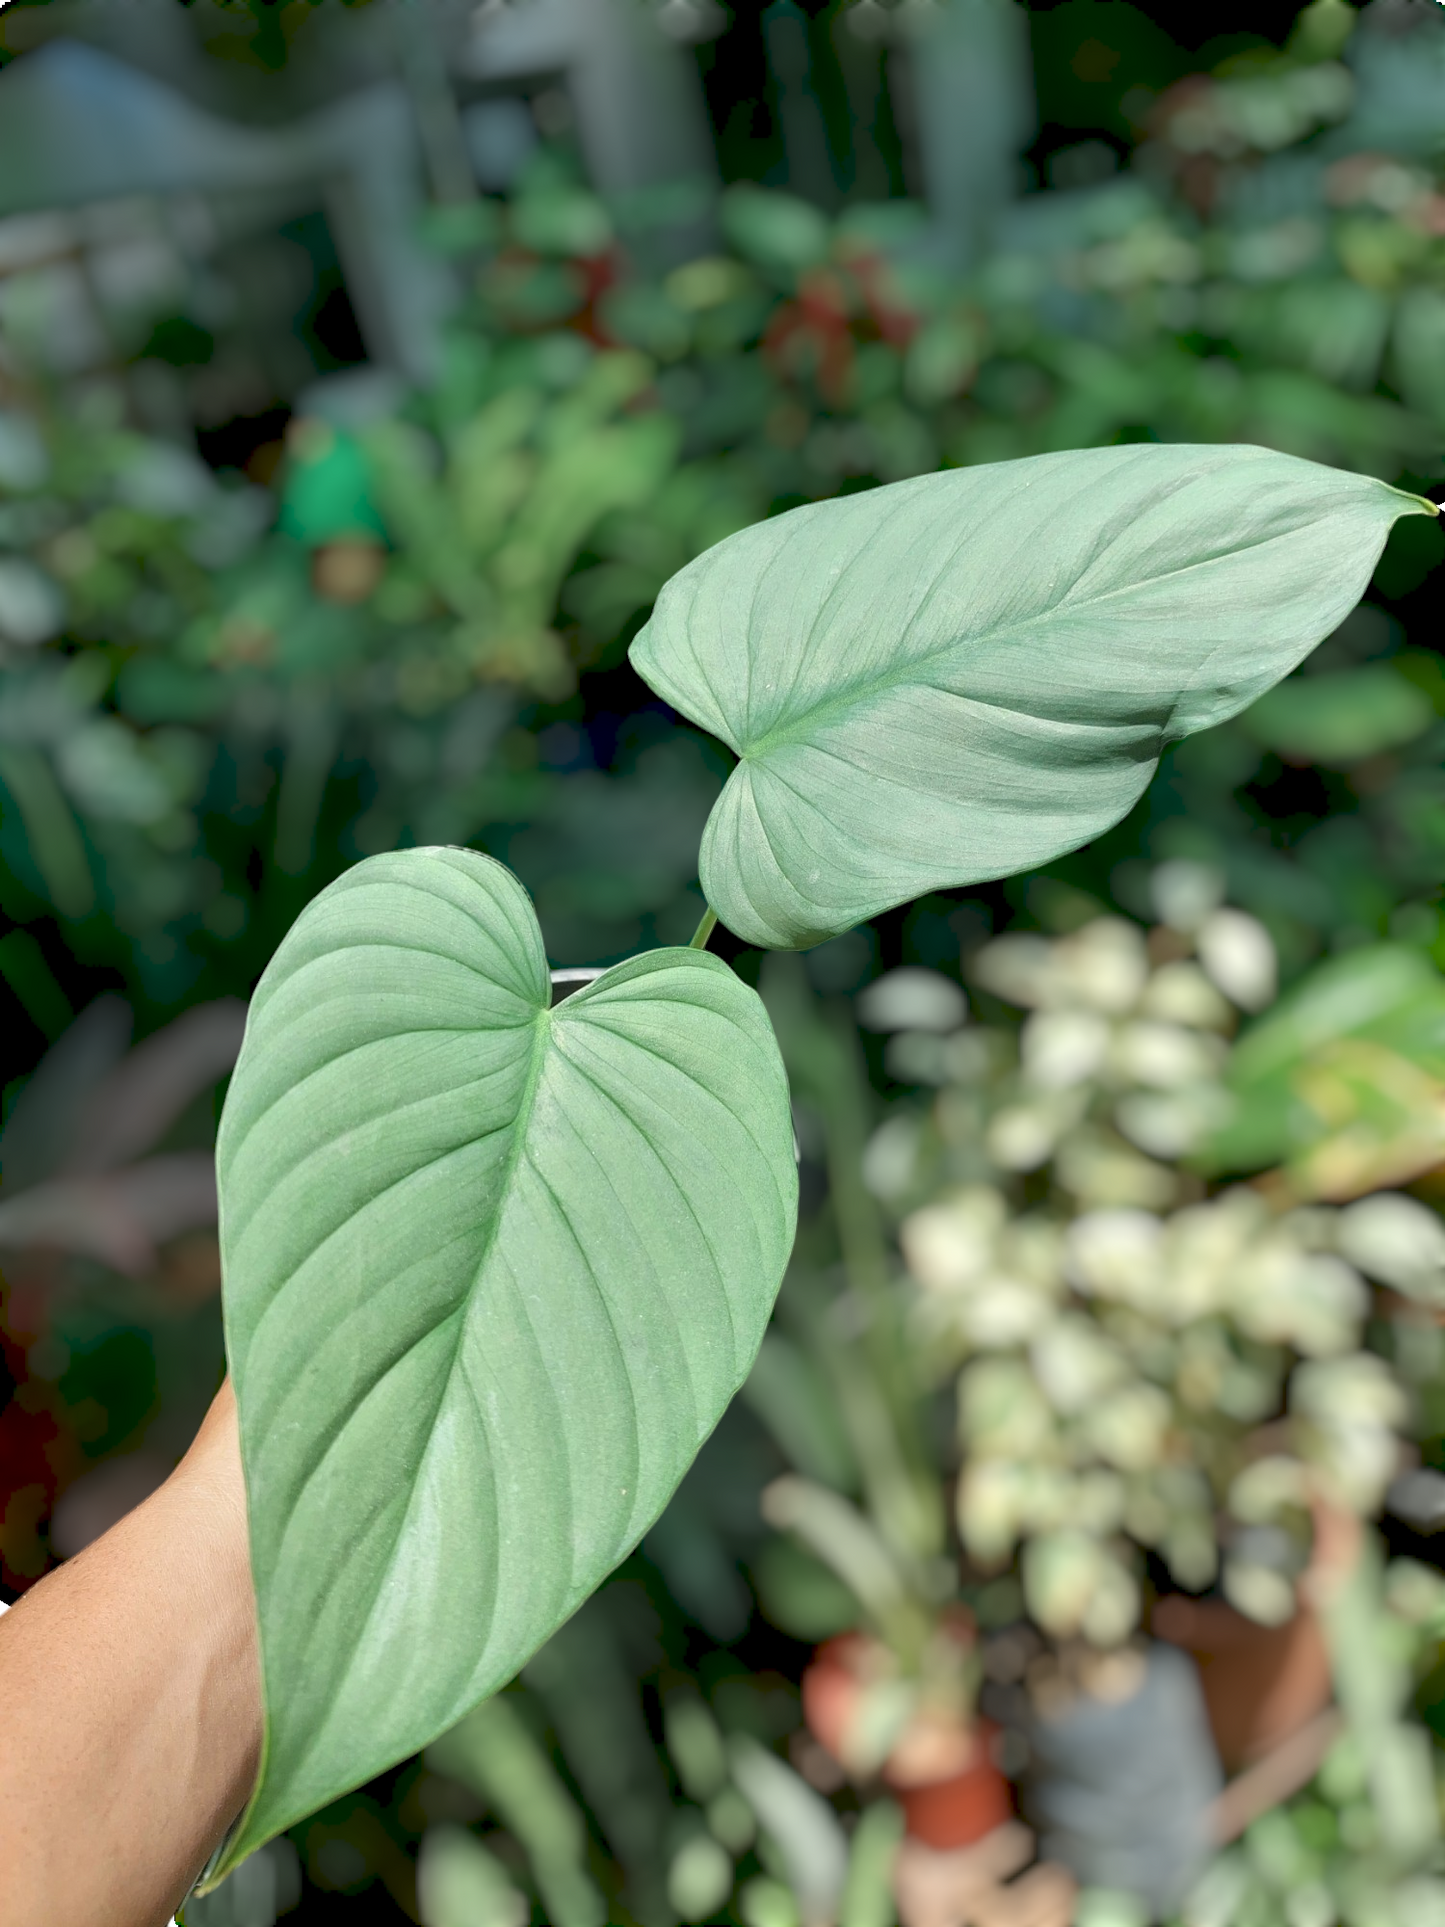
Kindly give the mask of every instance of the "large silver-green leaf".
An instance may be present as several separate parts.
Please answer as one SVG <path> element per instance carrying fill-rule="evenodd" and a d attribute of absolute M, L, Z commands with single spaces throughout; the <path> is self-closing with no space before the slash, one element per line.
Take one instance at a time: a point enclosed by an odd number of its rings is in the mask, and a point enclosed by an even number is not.
<path fill-rule="evenodd" d="M 263 1657 L 268 1736 L 258 1790 L 225 1862 L 432 1739 L 509 1677 L 649 1527 L 754 1360 L 792 1239 L 796 1186 L 786 1079 L 762 1003 L 719 959 L 692 950 L 659 950 L 617 966 L 553 1009 L 540 932 L 524 890 L 501 865 L 464 850 L 411 851 L 360 863 L 302 913 L 256 991 L 218 1146 L 227 1341 L 239 1406 Z"/>
<path fill-rule="evenodd" d="M 1145 788 L 1165 744 L 1231 716 L 1292 669 L 1362 595 L 1393 521 L 1434 507 L 1376 481 L 1253 447 L 1131 446 L 1057 454 L 939 474 L 808 507 L 732 535 L 672 578 L 631 651 L 635 667 L 669 703 L 731 747 L 740 759 L 709 819 L 700 860 L 704 891 L 723 921 L 747 941 L 774 948 L 807 947 L 916 895 L 1026 870 L 1090 839 L 1123 816 Z"/>

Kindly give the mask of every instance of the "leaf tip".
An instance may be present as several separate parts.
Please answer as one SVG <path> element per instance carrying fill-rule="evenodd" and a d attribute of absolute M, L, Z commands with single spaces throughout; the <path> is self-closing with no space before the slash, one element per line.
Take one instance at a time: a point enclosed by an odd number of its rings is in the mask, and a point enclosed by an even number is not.
<path fill-rule="evenodd" d="M 1427 496 L 1401 489 L 1394 489 L 1390 491 L 1401 497 L 1409 506 L 1398 511 L 1398 515 L 1413 514 L 1425 514 L 1432 518 L 1439 518 L 1441 514 L 1441 507 Z"/>

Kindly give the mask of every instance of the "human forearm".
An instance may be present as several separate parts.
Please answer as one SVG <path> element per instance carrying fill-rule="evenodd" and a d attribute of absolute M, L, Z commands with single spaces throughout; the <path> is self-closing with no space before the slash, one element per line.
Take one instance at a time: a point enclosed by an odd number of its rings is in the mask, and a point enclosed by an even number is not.
<path fill-rule="evenodd" d="M 260 1750 L 261 1707 L 243 1492 L 233 1401 L 228 1387 L 219 1395 L 191 1452 L 160 1491 L 74 1560 L 40 1583 L 0 1624 L 0 1852 L 7 1927 L 162 1927 L 251 1789 Z"/>

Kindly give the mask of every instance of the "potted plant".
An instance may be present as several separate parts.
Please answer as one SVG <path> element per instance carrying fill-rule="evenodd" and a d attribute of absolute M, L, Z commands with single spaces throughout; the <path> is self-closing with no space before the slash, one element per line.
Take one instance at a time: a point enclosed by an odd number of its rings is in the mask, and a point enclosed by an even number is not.
<path fill-rule="evenodd" d="M 911 1279 L 914 1355 L 940 1385 L 956 1374 L 963 1463 L 956 1496 L 959 1537 L 977 1573 L 1015 1573 L 1028 1616 L 1054 1648 L 1031 1665 L 1026 1687 L 1035 1751 L 1047 1766 L 1063 1721 L 1112 1702 L 1120 1732 L 1164 1657 L 1139 1641 L 1145 1626 L 1196 1653 L 1217 1751 L 1232 1770 L 1273 1749 L 1321 1711 L 1331 1695 L 1331 1665 L 1315 1602 L 1353 1566 L 1361 1521 L 1375 1514 L 1408 1446 L 1409 1376 L 1365 1345 L 1365 1325 L 1391 1291 L 1428 1306 L 1439 1296 L 1445 1238 L 1428 1208 L 1394 1192 L 1335 1207 L 1302 1188 L 1301 1170 L 1332 1168 L 1315 1132 L 1285 1178 L 1212 1188 L 1205 1174 L 1228 1156 L 1237 1111 L 1257 1102 L 1256 1070 L 1268 1054 L 1304 1079 L 1310 1053 L 1279 1054 L 1315 994 L 1308 985 L 1255 1025 L 1250 1045 L 1230 1044 L 1241 1012 L 1269 1005 L 1274 995 L 1274 954 L 1261 926 L 1220 904 L 1217 878 L 1177 863 L 1155 874 L 1161 921 L 1149 932 L 1121 918 L 1098 918 L 1063 936 L 1010 934 L 978 951 L 969 974 L 991 1005 L 1023 1007 L 1025 1021 L 895 1030 L 886 1053 L 894 1076 L 935 1089 L 926 1113 L 904 1111 L 882 1127 L 893 1148 L 872 1164 L 901 1215 L 900 1241 Z M 1201 1769 L 1188 1796 L 1198 1809 L 1193 1848 L 1179 1853 L 1175 1891 L 1208 1846 L 1209 1774 Z M 1183 1688 L 1176 1695 L 1177 1755 L 1203 1724 Z M 1076 1839 L 1068 1850 L 1086 1878 L 1103 1849 Z M 1339 1034 L 1315 1030 L 1316 1057 Z M 1176 1590 L 1148 1603 L 1165 1574 Z M 1094 1774 L 1109 1743 L 1095 1734 Z M 1100 1821 L 1126 1830 L 1127 1812 Z"/>
<path fill-rule="evenodd" d="M 503 1683 L 645 1531 L 754 1360 L 792 1242 L 797 1185 L 787 1080 L 762 1002 L 707 946 L 717 922 L 761 949 L 805 949 L 925 890 L 1034 865 L 1116 820 L 1135 798 L 1165 741 L 1229 715 L 1301 658 L 1357 600 L 1394 520 L 1435 508 L 1382 485 L 1255 449 L 1163 447 L 1100 450 L 935 475 L 800 510 L 727 539 L 673 578 L 632 655 L 654 689 L 738 755 L 703 837 L 699 872 L 708 906 L 691 947 L 648 952 L 602 973 L 554 1009 L 540 930 L 521 884 L 499 865 L 465 850 L 406 851 L 357 865 L 303 912 L 256 991 L 217 1146 L 226 1322 L 248 1489 L 267 1716 L 264 1764 L 252 1799 L 207 1879 L 372 1770 L 416 1750 Z M 1091 1348 L 1077 1319 L 1057 1360 L 1063 1383 L 1089 1376 Z M 1122 1636 L 1134 1611 L 1123 1564 L 1109 1561 L 1113 1625 Z M 1129 1405 L 1126 1452 L 1156 1425 L 1157 1399 Z M 460 1624 L 449 1604 L 464 1580 L 486 1619 Z"/>

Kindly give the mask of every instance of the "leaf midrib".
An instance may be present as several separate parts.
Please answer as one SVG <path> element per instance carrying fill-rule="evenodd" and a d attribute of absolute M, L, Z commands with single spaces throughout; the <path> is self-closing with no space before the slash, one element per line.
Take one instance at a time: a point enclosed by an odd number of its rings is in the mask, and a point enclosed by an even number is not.
<path fill-rule="evenodd" d="M 877 695 L 908 685 L 937 687 L 926 673 L 930 666 L 968 644 L 984 647 L 1030 631 L 1067 611 L 1070 615 L 1184 574 L 1231 560 L 1238 555 L 1299 534 L 1298 527 L 1272 534 L 1257 541 L 1072 602 L 1066 596 L 1021 621 L 989 628 L 974 635 L 957 636 L 895 669 L 850 685 L 833 696 L 808 707 L 791 720 L 772 729 L 752 743 L 745 743 L 737 750 L 742 763 L 758 761 L 772 751 L 807 737 L 812 730 Z M 986 697 L 965 698 L 1041 720 L 1034 711 L 990 702 Z"/>
<path fill-rule="evenodd" d="M 497 1203 L 475 1265 L 472 1284 L 467 1293 L 468 1309 L 496 1241 L 505 1209 L 519 1165 L 525 1152 L 531 1117 L 551 1041 L 552 1008 L 544 1006 L 539 1008 L 533 1021 L 534 1039 L 531 1062 L 515 1114 L 512 1142 L 497 1191 Z M 462 1346 L 459 1341 L 448 1376 L 448 1385 Z"/>
<path fill-rule="evenodd" d="M 497 1201 L 472 1270 L 471 1281 L 456 1311 L 429 1329 L 433 1331 L 456 1317 L 459 1331 L 437 1397 L 427 1434 L 429 1451 L 435 1431 L 436 1416 L 448 1400 L 465 1347 L 466 1330 L 477 1299 L 477 1288 L 494 1247 L 517 1170 L 524 1154 L 531 1117 L 551 1041 L 551 1007 L 539 1007 L 533 1020 L 534 1041 L 527 1079 L 515 1112 L 513 1138 L 497 1193 Z M 408 1520 L 417 1482 L 413 1476 L 386 1562 L 389 1568 Z M 361 1632 L 369 1628 L 379 1593 L 371 1600 Z M 269 1707 L 266 1716 L 265 1745 L 269 1752 L 270 1722 Z M 257 1783 L 252 1805 L 264 1784 L 264 1773 Z M 377 1389 L 380 1379 L 368 1389 L 367 1398 Z M 315 1741 L 303 1759 L 315 1752 Z"/>

